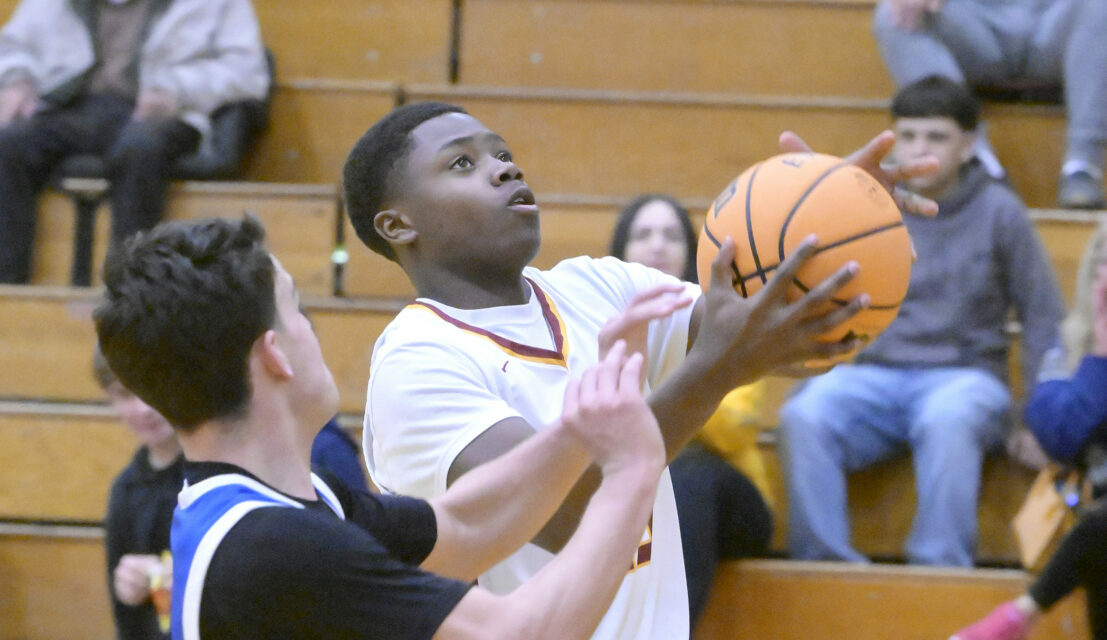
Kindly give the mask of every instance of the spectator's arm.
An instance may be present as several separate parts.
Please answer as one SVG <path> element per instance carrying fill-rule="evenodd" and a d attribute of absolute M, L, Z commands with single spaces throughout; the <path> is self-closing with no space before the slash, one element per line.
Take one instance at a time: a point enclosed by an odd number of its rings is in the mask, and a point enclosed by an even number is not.
<path fill-rule="evenodd" d="M 1107 371 L 1107 357 L 1086 356 L 1072 378 L 1047 380 L 1035 385 L 1024 412 L 1025 421 L 1047 453 L 1062 462 L 1073 462 L 1093 433 L 1107 423 Z"/>
<path fill-rule="evenodd" d="M 190 59 L 144 69 L 140 84 L 141 91 L 159 91 L 174 96 L 180 110 L 209 113 L 226 103 L 246 99 L 261 99 L 267 94 L 269 82 L 268 66 L 257 18 L 249 2 L 245 0 L 229 0 L 225 5 L 221 23 L 215 26 L 212 34 L 189 34 L 195 38 L 203 38 L 210 42 L 210 48 L 206 55 L 198 55 Z M 192 31 L 205 22 L 210 23 L 211 17 L 199 17 L 207 11 L 200 3 L 194 3 L 198 7 L 176 14 L 171 24 L 159 25 L 158 29 Z"/>

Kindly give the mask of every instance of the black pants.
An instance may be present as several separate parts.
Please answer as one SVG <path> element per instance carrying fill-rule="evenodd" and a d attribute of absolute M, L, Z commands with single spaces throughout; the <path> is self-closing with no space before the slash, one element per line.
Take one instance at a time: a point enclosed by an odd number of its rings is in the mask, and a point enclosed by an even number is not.
<path fill-rule="evenodd" d="M 694 442 L 676 457 L 669 466 L 675 494 L 688 587 L 691 625 L 694 627 L 706 603 L 719 561 L 764 555 L 770 542 L 772 529 L 772 514 L 755 485 L 723 459 Z"/>
<path fill-rule="evenodd" d="M 195 128 L 177 119 L 131 120 L 134 103 L 117 95 L 87 95 L 64 107 L 39 111 L 31 119 L 14 121 L 0 130 L 0 283 L 26 283 L 30 277 L 38 195 L 45 186 L 55 166 L 67 155 L 86 153 L 106 155 L 111 186 L 112 241 L 117 242 L 140 230 L 149 229 L 161 219 L 164 208 L 168 170 L 174 159 L 197 148 L 200 136 Z"/>
<path fill-rule="evenodd" d="M 1089 624 L 1095 640 L 1107 640 L 1107 502 L 1102 498 L 1085 512 L 1072 530 L 1062 540 L 1055 553 L 1029 590 L 1031 596 L 1041 609 L 1047 610 L 1079 586 L 1084 586 L 1086 594 Z"/>

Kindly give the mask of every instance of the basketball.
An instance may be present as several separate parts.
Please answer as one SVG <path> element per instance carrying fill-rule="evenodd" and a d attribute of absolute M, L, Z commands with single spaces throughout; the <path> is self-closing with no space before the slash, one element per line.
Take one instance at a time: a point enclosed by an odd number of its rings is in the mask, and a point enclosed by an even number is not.
<path fill-rule="evenodd" d="M 793 302 L 853 259 L 860 265 L 860 272 L 836 294 L 832 304 L 844 305 L 860 293 L 869 293 L 871 305 L 820 338 L 830 342 L 855 337 L 872 340 L 892 322 L 906 293 L 913 257 L 910 239 L 897 206 L 888 191 L 865 171 L 835 156 L 813 153 L 791 153 L 775 156 L 750 167 L 726 187 L 707 212 L 697 249 L 697 269 L 704 291 L 710 284 L 710 266 L 726 236 L 733 238 L 737 249 L 731 268 L 734 287 L 744 298 L 753 295 L 765 284 L 784 259 L 810 234 L 817 234 L 817 251 L 803 266 L 787 290 L 787 299 Z"/>

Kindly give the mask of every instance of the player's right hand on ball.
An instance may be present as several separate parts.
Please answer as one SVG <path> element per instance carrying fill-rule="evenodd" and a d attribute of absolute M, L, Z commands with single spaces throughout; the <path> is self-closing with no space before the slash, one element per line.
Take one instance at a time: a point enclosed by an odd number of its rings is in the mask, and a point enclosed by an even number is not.
<path fill-rule="evenodd" d="M 711 267 L 711 284 L 705 295 L 704 313 L 695 342 L 688 356 L 732 386 L 746 384 L 766 375 L 812 360 L 830 360 L 859 346 L 856 342 L 824 342 L 816 338 L 842 323 L 869 304 L 868 295 L 858 296 L 845 305 L 834 305 L 830 299 L 857 274 L 857 264 L 851 261 L 795 301 L 789 302 L 786 295 L 788 287 L 805 261 L 815 254 L 816 239 L 812 236 L 806 239 L 782 263 L 763 288 L 749 298 L 744 298 L 731 286 L 731 269 L 735 248 L 733 239 L 726 237 Z"/>
<path fill-rule="evenodd" d="M 618 339 L 600 363 L 586 370 L 581 378 L 570 381 L 565 394 L 562 416 L 562 423 L 583 442 L 597 464 L 605 474 L 616 471 L 629 464 L 655 463 L 659 471 L 664 465 L 665 451 L 658 424 L 642 393 L 639 378 L 644 360 L 641 353 L 626 354 L 626 342 Z"/>

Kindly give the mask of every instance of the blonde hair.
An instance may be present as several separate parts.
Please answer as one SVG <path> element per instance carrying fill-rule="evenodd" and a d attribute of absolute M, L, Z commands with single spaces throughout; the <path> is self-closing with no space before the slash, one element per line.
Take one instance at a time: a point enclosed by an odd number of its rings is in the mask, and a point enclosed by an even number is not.
<path fill-rule="evenodd" d="M 1073 306 L 1061 326 L 1061 339 L 1066 350 L 1067 364 L 1070 370 L 1075 370 L 1083 356 L 1091 351 L 1093 338 L 1094 304 L 1092 297 L 1092 287 L 1096 277 L 1098 265 L 1107 263 L 1107 219 L 1099 224 L 1085 248 L 1077 272 Z"/>

